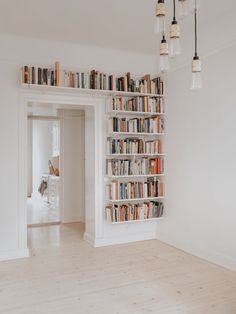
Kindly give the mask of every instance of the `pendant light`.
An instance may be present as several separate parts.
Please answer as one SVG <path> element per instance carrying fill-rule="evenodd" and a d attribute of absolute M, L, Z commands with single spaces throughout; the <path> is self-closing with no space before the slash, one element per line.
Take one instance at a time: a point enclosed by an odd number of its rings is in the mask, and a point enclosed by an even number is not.
<path fill-rule="evenodd" d="M 182 18 L 183 18 L 188 15 L 188 1 L 190 0 L 180 0 L 178 1 L 179 5 L 179 17 Z"/>
<path fill-rule="evenodd" d="M 163 34 L 160 47 L 160 72 L 166 72 L 168 71 L 170 66 L 169 65 L 169 55 L 168 44 L 165 38 L 165 35 L 163 31 Z"/>
<path fill-rule="evenodd" d="M 194 21 L 195 19 L 195 52 L 192 63 L 192 84 L 191 88 L 192 90 L 196 90 L 202 88 L 201 69 L 201 61 L 199 58 L 197 50 L 198 46 L 196 45 L 198 44 L 197 39 L 198 41 L 197 34 L 197 0 L 195 0 Z"/>
<path fill-rule="evenodd" d="M 164 31 L 165 15 L 166 15 L 165 6 L 164 0 L 158 0 L 157 4 L 156 5 L 156 18 L 155 29 L 155 33 L 163 33 Z"/>
<path fill-rule="evenodd" d="M 180 55 L 181 51 L 180 40 L 180 28 L 178 23 L 176 19 L 176 0 L 173 0 L 173 9 L 174 13 L 173 16 L 173 20 L 170 29 L 170 57 L 174 57 L 178 55 Z"/>

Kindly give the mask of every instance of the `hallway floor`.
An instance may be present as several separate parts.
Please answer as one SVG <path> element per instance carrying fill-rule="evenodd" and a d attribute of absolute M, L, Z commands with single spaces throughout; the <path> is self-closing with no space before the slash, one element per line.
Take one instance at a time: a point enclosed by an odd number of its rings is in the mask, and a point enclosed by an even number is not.
<path fill-rule="evenodd" d="M 60 213 L 59 208 L 54 207 L 49 205 L 46 200 L 46 198 L 42 198 L 41 196 L 34 196 L 36 197 L 28 198 L 27 201 L 27 224 L 29 225 L 33 225 L 49 223 L 55 223 L 60 221 Z"/>
<path fill-rule="evenodd" d="M 167 314 L 236 314 L 236 274 L 221 268 L 154 240 L 125 245 L 94 249 L 82 239 L 84 224 L 69 224 L 65 225 L 28 229 L 28 235 L 31 258 L 0 263 L 0 314 L 7 314 L 135 314 L 144 313 Z"/>

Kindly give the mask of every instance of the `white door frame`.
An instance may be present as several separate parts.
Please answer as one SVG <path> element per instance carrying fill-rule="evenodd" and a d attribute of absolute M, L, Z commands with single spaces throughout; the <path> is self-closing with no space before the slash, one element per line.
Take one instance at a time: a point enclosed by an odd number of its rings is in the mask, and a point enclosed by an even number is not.
<path fill-rule="evenodd" d="M 19 149 L 18 195 L 18 221 L 19 243 L 19 247 L 27 253 L 24 255 L 28 255 L 27 239 L 27 115 L 28 103 L 62 104 L 64 106 L 76 106 L 83 107 L 85 111 L 92 108 L 94 112 L 93 125 L 94 123 L 94 157 L 94 173 L 85 175 L 85 180 L 87 183 L 85 184 L 86 230 L 83 238 L 95 247 L 97 240 L 103 238 L 104 232 L 104 215 L 103 206 L 104 184 L 103 180 L 104 166 L 103 162 L 105 150 L 104 140 L 105 126 L 104 120 L 105 104 L 105 97 L 98 97 L 78 94 L 74 95 L 62 91 L 56 92 L 47 92 L 34 91 L 30 90 L 20 92 L 19 115 L 19 131 L 18 135 Z M 92 184 L 94 184 L 94 198 L 89 194 L 88 187 Z M 90 166 L 86 160 L 86 169 L 90 169 Z"/>

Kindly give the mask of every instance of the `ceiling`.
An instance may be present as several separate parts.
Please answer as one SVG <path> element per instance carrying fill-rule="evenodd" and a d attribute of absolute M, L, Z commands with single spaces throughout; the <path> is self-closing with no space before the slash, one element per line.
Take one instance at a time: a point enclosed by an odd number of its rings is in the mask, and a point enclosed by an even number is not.
<path fill-rule="evenodd" d="M 156 0 L 39 0 L 0 0 L 0 34 L 11 34 L 15 35 L 49 39 L 66 42 L 92 45 L 132 51 L 153 55 L 157 53 L 157 45 L 158 41 L 153 31 L 155 18 L 154 11 Z M 221 15 L 225 15 L 236 9 L 236 5 L 235 0 L 227 0 L 223 1 L 215 0 L 202 0 L 201 7 L 199 14 L 199 28 L 203 30 L 208 27 L 210 23 L 215 23 Z M 193 26 L 193 20 L 191 15 L 181 22 L 183 37 L 192 46 Z M 166 0 L 168 15 L 169 19 L 171 18 L 172 4 L 172 0 Z"/>

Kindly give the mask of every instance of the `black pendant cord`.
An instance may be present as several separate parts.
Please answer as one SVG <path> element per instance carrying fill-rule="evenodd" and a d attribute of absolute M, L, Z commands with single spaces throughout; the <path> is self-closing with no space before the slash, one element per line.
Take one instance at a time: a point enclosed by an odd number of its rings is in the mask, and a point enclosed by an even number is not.
<path fill-rule="evenodd" d="M 198 48 L 197 43 L 198 45 L 197 38 L 198 40 L 197 35 L 197 13 L 196 0 L 195 1 L 195 15 L 194 13 L 195 17 L 195 57 L 198 57 L 197 48 Z"/>
<path fill-rule="evenodd" d="M 173 21 L 176 21 L 176 2 L 177 1 L 173 0 L 173 11 L 174 9 L 173 16 Z"/>

